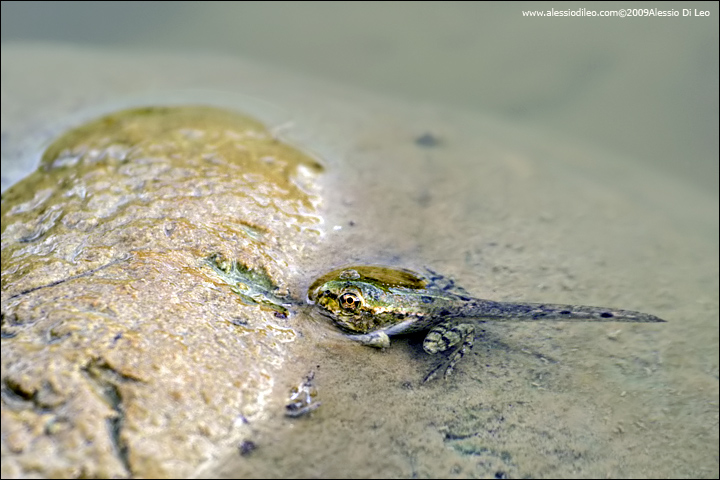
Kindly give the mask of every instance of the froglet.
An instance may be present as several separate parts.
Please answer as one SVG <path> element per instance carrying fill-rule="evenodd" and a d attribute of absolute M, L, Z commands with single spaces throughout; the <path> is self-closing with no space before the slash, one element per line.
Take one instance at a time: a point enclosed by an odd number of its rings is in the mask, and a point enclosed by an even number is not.
<path fill-rule="evenodd" d="M 317 306 L 322 314 L 328 317 L 352 339 L 366 345 L 381 348 L 389 347 L 391 335 L 429 330 L 422 345 L 426 353 L 432 354 L 451 349 L 446 359 L 426 376 L 424 381 L 428 381 L 443 369 L 446 378 L 460 359 L 473 345 L 475 329 L 472 323 L 458 323 L 457 318 L 474 318 L 482 320 L 519 321 L 560 321 L 639 322 L 654 323 L 665 321 L 650 314 L 604 307 L 534 303 L 499 302 L 475 298 L 449 280 L 429 270 L 429 276 L 424 276 L 409 270 L 377 266 L 353 266 L 332 271 L 315 280 L 308 290 L 308 302 Z"/>

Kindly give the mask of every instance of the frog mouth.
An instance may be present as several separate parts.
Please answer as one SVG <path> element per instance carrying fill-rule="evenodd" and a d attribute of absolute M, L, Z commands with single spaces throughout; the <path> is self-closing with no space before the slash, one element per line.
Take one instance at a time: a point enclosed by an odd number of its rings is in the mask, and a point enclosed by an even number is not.
<path fill-rule="evenodd" d="M 366 329 L 358 328 L 358 323 L 359 315 L 345 315 L 333 313 L 323 308 L 318 313 L 322 316 L 328 319 L 341 330 L 346 333 L 352 334 L 367 333 Z"/>

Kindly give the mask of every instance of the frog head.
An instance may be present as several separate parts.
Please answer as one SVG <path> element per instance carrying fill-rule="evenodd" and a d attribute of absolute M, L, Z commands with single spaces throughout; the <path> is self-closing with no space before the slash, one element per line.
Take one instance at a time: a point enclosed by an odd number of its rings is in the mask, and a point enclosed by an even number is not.
<path fill-rule="evenodd" d="M 329 317 L 342 329 L 348 332 L 359 334 L 365 334 L 397 324 L 407 317 L 409 310 L 411 293 L 421 291 L 426 285 L 426 281 L 412 271 L 373 266 L 358 266 L 335 270 L 317 279 L 311 286 L 308 292 L 308 301 L 318 306 L 323 314 Z"/>

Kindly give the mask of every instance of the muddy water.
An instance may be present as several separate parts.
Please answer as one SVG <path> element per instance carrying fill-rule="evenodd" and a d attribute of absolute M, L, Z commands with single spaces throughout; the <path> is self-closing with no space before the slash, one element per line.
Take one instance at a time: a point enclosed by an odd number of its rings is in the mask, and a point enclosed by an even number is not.
<path fill-rule="evenodd" d="M 203 452 L 163 462 L 165 474 L 225 476 L 518 476 L 716 476 L 718 379 L 717 206 L 713 198 L 628 159 L 612 158 L 567 140 L 551 139 L 479 116 L 408 105 L 226 59 L 188 59 L 19 47 L 3 52 L 3 62 L 14 66 L 4 84 L 13 101 L 3 103 L 3 130 L 8 132 L 7 158 L 22 166 L 31 163 L 38 146 L 81 121 L 131 105 L 180 102 L 218 105 L 258 117 L 280 138 L 320 158 L 325 170 L 318 178 L 323 234 L 314 246 L 287 255 L 288 273 L 277 274 L 297 300 L 317 276 L 342 265 L 366 263 L 420 269 L 426 265 L 449 276 L 480 298 L 614 306 L 653 313 L 669 321 L 662 325 L 482 323 L 472 354 L 464 356 L 450 380 L 420 384 L 433 359 L 422 352 L 420 337 L 394 339 L 390 349 L 379 351 L 348 342 L 325 321 L 296 303 L 286 320 L 296 338 L 281 347 L 292 368 L 275 370 L 268 380 L 273 387 L 256 415 L 241 431 L 227 430 L 214 446 L 205 433 Z M 315 382 L 322 406 L 311 414 L 294 420 L 283 415 L 288 392 L 311 367 L 316 369 Z M 50 451 L 72 467 L 78 460 L 62 456 L 51 441 L 46 448 L 15 451 L 3 440 L 3 469 L 11 474 L 53 474 L 16 463 L 18 456 Z M 163 423 L 136 435 L 153 445 L 198 450 L 192 438 Z M 208 348 L 232 351 L 236 330 L 208 341 Z M 229 406 L 243 392 L 242 385 L 228 385 L 220 402 Z M 83 460 L 94 467 L 118 457 L 111 452 Z M 245 308 L 229 290 L 226 308 Z M 151 475 L 152 455 L 134 474 Z M 192 421 L 197 410 L 174 411 Z M 85 412 L 90 417 L 108 418 L 112 412 Z"/>

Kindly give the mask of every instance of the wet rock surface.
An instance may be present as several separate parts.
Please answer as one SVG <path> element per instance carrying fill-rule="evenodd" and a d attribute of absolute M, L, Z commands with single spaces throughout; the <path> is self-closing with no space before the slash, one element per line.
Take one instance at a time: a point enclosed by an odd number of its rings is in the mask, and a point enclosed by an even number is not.
<path fill-rule="evenodd" d="M 186 477 L 223 442 L 234 442 L 248 423 L 261 414 L 297 335 L 282 305 L 296 303 L 287 281 L 296 274 L 294 259 L 315 244 L 321 232 L 316 179 L 323 169 L 317 161 L 276 140 L 260 123 L 229 111 L 205 107 L 155 107 L 117 112 L 65 133 L 45 151 L 39 170 L 2 195 L 2 430 L 3 476 L 36 475 L 51 477 Z M 241 276 L 223 275 L 223 271 L 245 273 Z"/>

